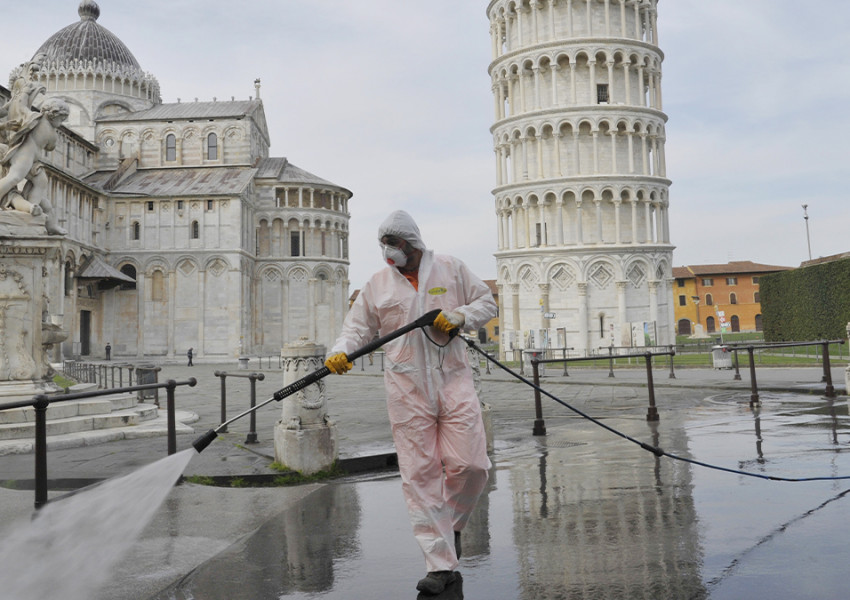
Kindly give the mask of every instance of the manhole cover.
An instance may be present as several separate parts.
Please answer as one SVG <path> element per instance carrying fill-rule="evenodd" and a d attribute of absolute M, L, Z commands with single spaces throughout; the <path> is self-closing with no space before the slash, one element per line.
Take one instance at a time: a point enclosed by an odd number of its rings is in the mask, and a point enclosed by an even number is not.
<path fill-rule="evenodd" d="M 567 440 L 546 440 L 546 446 L 556 448 L 566 448 L 578 446 L 587 445 L 587 443 L 583 442 L 575 442 Z"/>

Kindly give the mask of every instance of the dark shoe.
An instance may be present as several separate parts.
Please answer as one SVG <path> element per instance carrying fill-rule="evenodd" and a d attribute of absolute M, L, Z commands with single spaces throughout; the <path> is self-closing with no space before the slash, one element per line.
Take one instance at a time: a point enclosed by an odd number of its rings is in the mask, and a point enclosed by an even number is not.
<path fill-rule="evenodd" d="M 454 531 L 454 540 L 455 544 L 456 556 L 458 560 L 461 558 L 462 551 L 461 540 L 461 531 Z"/>
<path fill-rule="evenodd" d="M 455 571 L 437 571 L 430 572 L 418 582 L 416 589 L 421 592 L 433 595 L 443 592 L 446 586 L 454 582 L 456 578 Z"/>

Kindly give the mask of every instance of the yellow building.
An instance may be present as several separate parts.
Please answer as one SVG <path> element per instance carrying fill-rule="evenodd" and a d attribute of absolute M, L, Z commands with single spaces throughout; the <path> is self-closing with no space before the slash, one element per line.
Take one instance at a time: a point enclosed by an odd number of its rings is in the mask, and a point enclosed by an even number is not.
<path fill-rule="evenodd" d="M 788 267 L 759 264 L 748 261 L 736 261 L 724 264 L 693 265 L 673 268 L 673 291 L 677 335 L 697 335 L 721 332 L 762 331 L 762 319 L 759 292 L 759 278 L 765 274 L 792 269 Z"/>

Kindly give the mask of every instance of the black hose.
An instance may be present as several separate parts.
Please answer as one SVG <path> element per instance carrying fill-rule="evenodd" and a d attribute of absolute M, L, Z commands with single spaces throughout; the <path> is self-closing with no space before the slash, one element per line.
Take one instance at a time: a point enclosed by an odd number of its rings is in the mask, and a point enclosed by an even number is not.
<path fill-rule="evenodd" d="M 461 337 L 466 342 L 468 346 L 476 351 L 488 360 L 514 377 L 565 407 L 580 416 L 618 436 L 629 441 L 659 457 L 665 456 L 671 459 L 680 461 L 707 468 L 734 474 L 773 481 L 794 482 L 826 481 L 833 480 L 849 480 L 850 476 L 825 476 L 798 478 L 791 478 L 767 475 L 718 466 L 673 454 L 665 451 L 661 448 L 640 441 L 599 421 L 548 392 L 512 370 L 479 348 L 473 340 Z"/>
<path fill-rule="evenodd" d="M 222 423 L 216 429 L 211 429 L 196 439 L 192 444 L 198 453 L 202 452 L 217 436 L 219 432 L 232 422 L 253 412 L 273 401 L 278 401 L 301 390 L 328 375 L 330 371 L 325 365 L 317 370 L 275 392 L 273 396 L 265 401 Z M 377 349 L 389 342 L 415 329 L 433 325 L 434 321 L 440 313 L 442 309 L 435 309 L 426 313 L 412 322 L 382 337 L 375 339 L 358 349 L 348 354 L 348 359 L 352 361 Z"/>

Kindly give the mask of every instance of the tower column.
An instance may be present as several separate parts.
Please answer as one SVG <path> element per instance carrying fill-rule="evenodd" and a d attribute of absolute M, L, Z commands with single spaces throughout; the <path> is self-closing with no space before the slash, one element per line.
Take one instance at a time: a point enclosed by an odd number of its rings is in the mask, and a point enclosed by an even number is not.
<path fill-rule="evenodd" d="M 559 197 L 556 201 L 557 234 L 557 245 L 560 247 L 564 245 L 564 238 L 563 215 L 563 199 Z"/>
<path fill-rule="evenodd" d="M 619 244 L 622 242 L 621 235 L 621 222 L 620 207 L 622 202 L 618 197 L 613 199 L 615 222 L 615 238 L 614 243 Z"/>
<path fill-rule="evenodd" d="M 626 298 L 626 293 L 628 281 L 622 280 L 616 282 L 618 306 L 618 319 L 621 329 L 627 321 Z"/>
<path fill-rule="evenodd" d="M 562 135 L 559 131 L 558 133 L 553 133 L 553 140 L 555 152 L 555 159 L 556 169 L 555 171 L 558 177 L 562 177 L 563 173 L 561 161 L 561 154 L 560 150 Z"/>
<path fill-rule="evenodd" d="M 589 335 L 588 313 L 587 282 L 577 282 L 578 300 L 578 313 L 579 327 L 580 343 L 579 348 L 582 347 L 589 351 Z"/>
<path fill-rule="evenodd" d="M 539 66 L 533 66 L 532 69 L 532 76 L 534 84 L 534 104 L 535 110 L 540 110 L 541 108 L 540 79 Z"/>
<path fill-rule="evenodd" d="M 558 106 L 558 102 L 557 83 L 558 80 L 557 75 L 559 70 L 559 66 L 555 63 L 550 65 L 551 81 L 552 92 L 551 97 L 552 106 L 554 107 Z"/>

